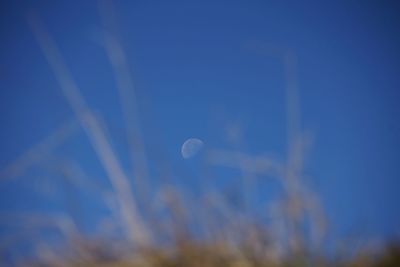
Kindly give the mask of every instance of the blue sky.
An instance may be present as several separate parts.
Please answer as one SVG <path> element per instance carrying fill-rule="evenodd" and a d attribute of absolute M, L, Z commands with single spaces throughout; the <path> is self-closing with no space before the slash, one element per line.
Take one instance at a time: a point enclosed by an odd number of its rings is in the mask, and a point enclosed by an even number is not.
<path fill-rule="evenodd" d="M 165 155 L 177 170 L 188 168 L 179 153 L 181 144 L 189 137 L 200 137 L 209 147 L 228 148 L 225 130 L 228 125 L 240 125 L 246 143 L 244 150 L 251 154 L 271 153 L 283 159 L 286 155 L 285 77 L 282 60 L 253 47 L 272 46 L 291 49 L 298 58 L 298 84 L 301 102 L 302 127 L 314 133 L 314 142 L 305 168 L 313 187 L 320 196 L 332 225 L 332 233 L 342 235 L 357 232 L 367 236 L 392 237 L 399 234 L 400 217 L 399 172 L 399 108 L 400 64 L 399 6 L 393 1 L 305 1 L 118 1 L 116 5 L 120 34 L 134 78 L 145 141 L 148 147 Z M 68 66 L 91 107 L 101 114 L 115 140 L 114 144 L 124 163 L 128 153 L 117 134 L 123 127 L 112 69 L 105 52 L 99 41 L 102 24 L 95 1 L 14 1 L 0 4 L 0 116 L 1 120 L 0 143 L 0 167 L 5 167 L 27 149 L 41 140 L 73 115 L 50 68 L 27 23 L 27 15 L 32 9 L 37 12 L 59 46 Z M 23 194 L 29 187 L 29 181 L 23 181 L 25 187 L 1 185 L 0 208 L 4 211 L 42 208 L 40 198 Z M 96 159 L 91 157 L 92 151 L 81 135 L 77 138 L 67 141 L 58 153 L 75 157 L 92 172 L 101 176 Z"/>

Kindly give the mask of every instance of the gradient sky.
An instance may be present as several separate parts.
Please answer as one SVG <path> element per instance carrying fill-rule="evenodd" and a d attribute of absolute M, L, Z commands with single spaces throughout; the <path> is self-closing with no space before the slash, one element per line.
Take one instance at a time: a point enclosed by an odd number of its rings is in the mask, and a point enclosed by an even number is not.
<path fill-rule="evenodd" d="M 331 233 L 342 235 L 349 234 L 383 237 L 392 237 L 400 233 L 399 155 L 400 75 L 400 6 L 393 1 L 213 1 L 116 1 L 120 32 L 135 82 L 146 143 L 150 148 L 161 147 L 175 168 L 181 169 L 186 164 L 179 154 L 181 144 L 189 137 L 199 137 L 210 147 L 229 148 L 225 133 L 226 125 L 238 125 L 242 128 L 247 152 L 252 154 L 271 153 L 283 159 L 286 150 L 285 80 L 282 62 L 278 57 L 272 57 L 255 48 L 253 44 L 290 48 L 298 58 L 298 84 L 300 93 L 302 126 L 314 133 L 314 142 L 305 168 L 313 187 L 320 196 L 331 224 Z M 116 140 L 115 145 L 123 158 L 126 152 L 116 133 L 123 128 L 111 65 L 98 39 L 102 24 L 95 1 L 25 1 L 19 0 L 0 3 L 0 168 L 5 167 L 30 147 L 44 138 L 73 115 L 50 68 L 27 23 L 27 15 L 32 9 L 38 13 L 60 48 L 73 75 L 92 108 L 100 113 Z M 17 186 L 1 183 L 0 210 L 5 212 L 40 208 L 41 202 L 34 195 L 24 194 L 33 185 L 26 180 Z M 59 155 L 72 155 L 96 176 L 96 160 L 91 158 L 92 151 L 82 136 L 66 142 Z"/>

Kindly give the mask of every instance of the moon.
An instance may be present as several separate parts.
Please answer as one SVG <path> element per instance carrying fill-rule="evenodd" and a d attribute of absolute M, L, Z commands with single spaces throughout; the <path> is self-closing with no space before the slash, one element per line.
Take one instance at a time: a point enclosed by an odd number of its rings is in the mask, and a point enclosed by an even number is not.
<path fill-rule="evenodd" d="M 199 140 L 201 139 L 193 138 L 188 138 L 183 144 L 181 148 L 181 153 L 183 158 L 186 159 L 190 158 L 194 156 L 201 150 L 204 145 L 203 141 Z"/>

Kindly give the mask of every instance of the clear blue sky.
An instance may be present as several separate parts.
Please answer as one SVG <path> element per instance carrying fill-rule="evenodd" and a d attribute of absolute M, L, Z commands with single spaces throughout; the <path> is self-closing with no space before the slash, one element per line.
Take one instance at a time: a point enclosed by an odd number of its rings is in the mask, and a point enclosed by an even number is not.
<path fill-rule="evenodd" d="M 400 6 L 393 1 L 215 1 L 117 1 L 116 7 L 118 15 L 120 33 L 135 80 L 145 135 L 147 146 L 163 150 L 176 169 L 185 164 L 179 154 L 180 146 L 185 139 L 194 136 L 202 139 L 209 147 L 228 147 L 224 133 L 224 123 L 238 123 L 243 127 L 247 152 L 254 154 L 269 152 L 284 158 L 286 146 L 285 84 L 282 62 L 276 58 L 264 55 L 252 48 L 252 44 L 271 44 L 292 49 L 298 57 L 298 73 L 303 127 L 312 131 L 315 139 L 305 170 L 312 178 L 312 185 L 320 196 L 333 226 L 332 232 L 342 234 L 356 232 L 383 237 L 398 235 L 400 228 L 400 181 L 399 160 L 400 74 Z M 116 134 L 123 127 L 111 66 L 102 47 L 98 43 L 101 21 L 95 1 L 25 1 L 19 0 L 0 3 L 0 168 L 4 167 L 31 146 L 41 140 L 73 115 L 27 23 L 27 14 L 33 8 L 40 16 L 59 47 L 90 106 L 102 114 L 116 140 L 115 144 L 122 156 L 126 154 Z M 32 184 L 25 180 L 23 189 L 1 184 L 0 211 L 14 211 L 39 208 L 41 201 L 26 193 Z M 82 137 L 67 142 L 62 155 L 73 155 L 96 176 L 96 160 L 89 156 L 92 152 Z"/>

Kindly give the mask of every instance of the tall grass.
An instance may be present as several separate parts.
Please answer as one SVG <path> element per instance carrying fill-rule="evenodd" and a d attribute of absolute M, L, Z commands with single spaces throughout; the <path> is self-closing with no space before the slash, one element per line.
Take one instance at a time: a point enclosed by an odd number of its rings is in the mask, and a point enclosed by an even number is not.
<path fill-rule="evenodd" d="M 326 220 L 323 208 L 316 193 L 306 186 L 303 179 L 303 169 L 306 153 L 311 141 L 310 135 L 301 128 L 299 95 L 296 78 L 296 55 L 289 50 L 274 50 L 274 55 L 282 59 L 286 75 L 288 156 L 286 160 L 280 161 L 275 158 L 247 154 L 239 150 L 227 150 L 212 148 L 206 151 L 205 160 L 207 165 L 236 169 L 240 172 L 243 186 L 259 176 L 271 177 L 280 183 L 282 188 L 281 198 L 265 205 L 271 207 L 268 211 L 269 223 L 248 211 L 249 207 L 240 208 L 232 203 L 226 194 L 215 188 L 205 188 L 199 197 L 189 196 L 178 186 L 166 183 L 151 192 L 147 183 L 150 175 L 148 167 L 152 163 L 148 161 L 141 128 L 134 83 L 124 49 L 115 33 L 112 6 L 109 2 L 100 2 L 100 12 L 104 23 L 103 44 L 114 72 L 122 111 L 126 126 L 126 135 L 130 153 L 131 170 L 124 168 L 103 125 L 84 99 L 80 88 L 73 78 L 57 46 L 37 15 L 30 16 L 29 23 L 41 49 L 60 86 L 66 100 L 74 114 L 74 120 L 57 130 L 41 143 L 29 150 L 1 173 L 1 179 L 16 178 L 40 162 L 48 160 L 53 150 L 79 128 L 84 131 L 112 186 L 111 190 L 103 190 L 87 177 L 76 163 L 72 161 L 63 170 L 63 174 L 73 186 L 95 191 L 101 200 L 108 204 L 112 213 L 109 222 L 124 234 L 113 239 L 101 231 L 92 237 L 81 232 L 70 214 L 54 215 L 22 214 L 7 219 L 23 220 L 30 230 L 55 228 L 63 238 L 63 242 L 48 244 L 45 239 L 31 237 L 36 251 L 33 258 L 17 258 L 15 264 L 25 266 L 238 266 L 399 266 L 399 251 L 396 245 L 381 253 L 380 260 L 375 262 L 370 254 L 358 254 L 340 261 L 326 256 L 321 248 L 326 240 Z M 245 185 L 240 197 L 245 206 L 250 205 L 248 198 L 251 193 Z M 30 237 L 27 233 L 22 232 L 22 239 Z M 107 202 L 115 198 L 115 203 Z M 6 246 L 11 246 L 11 242 L 6 242 Z"/>

